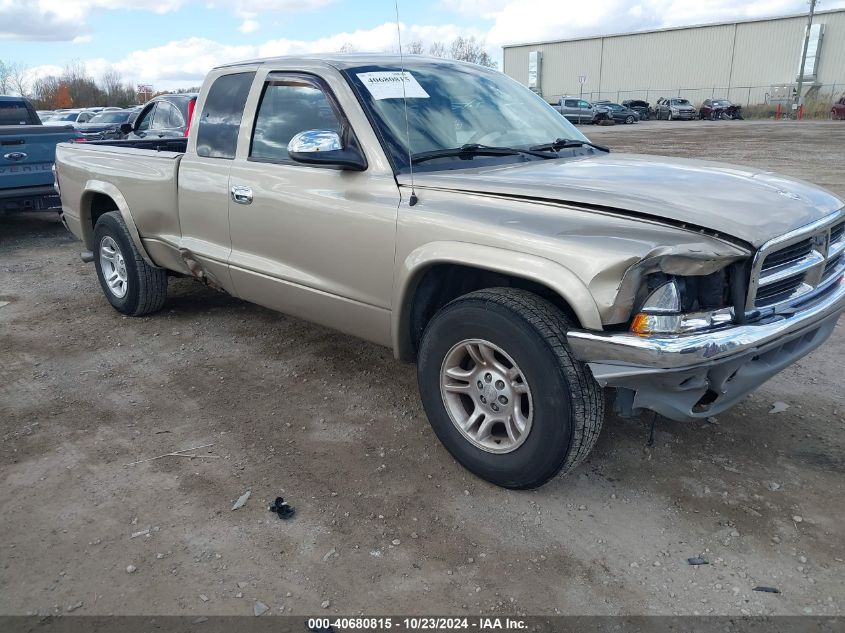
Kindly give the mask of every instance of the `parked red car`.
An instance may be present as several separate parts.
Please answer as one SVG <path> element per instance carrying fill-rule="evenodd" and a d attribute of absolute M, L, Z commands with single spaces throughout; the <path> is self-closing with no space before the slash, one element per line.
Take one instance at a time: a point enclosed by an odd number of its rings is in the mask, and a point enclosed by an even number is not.
<path fill-rule="evenodd" d="M 833 119 L 845 120 L 845 96 L 843 96 L 835 103 L 833 105 L 831 109 L 831 115 Z"/>
<path fill-rule="evenodd" d="M 699 111 L 699 117 L 702 119 L 742 119 L 741 110 L 741 106 L 733 103 L 726 99 L 707 99 L 702 104 Z"/>

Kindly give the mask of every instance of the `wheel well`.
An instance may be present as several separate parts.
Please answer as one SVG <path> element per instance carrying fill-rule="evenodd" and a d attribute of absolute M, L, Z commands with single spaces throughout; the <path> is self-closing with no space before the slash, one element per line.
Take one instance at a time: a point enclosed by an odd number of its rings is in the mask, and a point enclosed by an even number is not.
<path fill-rule="evenodd" d="M 496 287 L 509 287 L 523 289 L 543 297 L 563 311 L 573 324 L 580 325 L 579 321 L 571 307 L 558 293 L 540 283 L 524 278 L 488 270 L 455 264 L 437 264 L 422 273 L 414 289 L 408 308 L 404 325 L 409 336 L 405 339 L 409 344 L 402 355 L 404 360 L 414 360 L 417 355 L 418 346 L 426 326 L 437 311 L 451 301 L 461 296 L 477 290 Z"/>
<path fill-rule="evenodd" d="M 89 219 L 91 232 L 92 236 L 94 228 L 99 217 L 108 212 L 118 210 L 118 206 L 114 200 L 106 194 L 98 193 L 94 193 L 90 199 L 89 210 Z"/>

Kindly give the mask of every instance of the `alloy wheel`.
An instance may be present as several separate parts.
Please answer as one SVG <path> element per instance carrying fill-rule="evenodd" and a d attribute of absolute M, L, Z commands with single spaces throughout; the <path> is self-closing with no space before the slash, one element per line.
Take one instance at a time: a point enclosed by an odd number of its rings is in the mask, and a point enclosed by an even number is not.
<path fill-rule="evenodd" d="M 100 265 L 103 276 L 110 291 L 113 295 L 119 298 L 123 298 L 126 294 L 128 290 L 128 277 L 125 260 L 116 241 L 111 236 L 104 236 L 100 243 Z"/>
<path fill-rule="evenodd" d="M 451 420 L 463 437 L 478 448 L 491 453 L 508 453 L 515 450 L 525 442 L 531 430 L 534 408 L 531 390 L 521 369 L 505 351 L 491 342 L 479 339 L 471 339 L 459 342 L 447 353 L 441 367 L 440 384 L 442 399 Z"/>

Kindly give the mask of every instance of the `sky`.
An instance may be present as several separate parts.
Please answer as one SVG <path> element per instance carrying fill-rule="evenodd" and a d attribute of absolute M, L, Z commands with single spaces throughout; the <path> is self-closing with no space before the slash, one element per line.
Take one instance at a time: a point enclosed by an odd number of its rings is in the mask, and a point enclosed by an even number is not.
<path fill-rule="evenodd" d="M 113 67 L 132 83 L 149 83 L 162 90 L 199 85 L 206 72 L 218 64 L 258 57 L 349 49 L 361 52 L 380 52 L 397 48 L 395 0 L 0 0 L 0 60 L 25 65 L 33 77 L 59 73 L 65 64 L 80 60 L 95 78 Z M 802 13 L 809 10 L 806 0 L 547 0 L 398 0 L 403 41 L 449 42 L 459 35 L 480 37 L 493 58 L 501 62 L 503 44 L 614 33 L 653 28 Z M 845 0 L 820 0 L 817 10 L 845 8 Z"/>

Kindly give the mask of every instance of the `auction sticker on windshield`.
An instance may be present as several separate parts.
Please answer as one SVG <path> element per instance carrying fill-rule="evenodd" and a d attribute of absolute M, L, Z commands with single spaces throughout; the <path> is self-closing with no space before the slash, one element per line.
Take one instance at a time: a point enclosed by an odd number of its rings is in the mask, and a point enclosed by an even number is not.
<path fill-rule="evenodd" d="M 428 94 L 409 71 L 389 71 L 387 72 L 378 72 L 358 73 L 357 76 L 375 100 L 399 98 L 429 98 Z"/>

